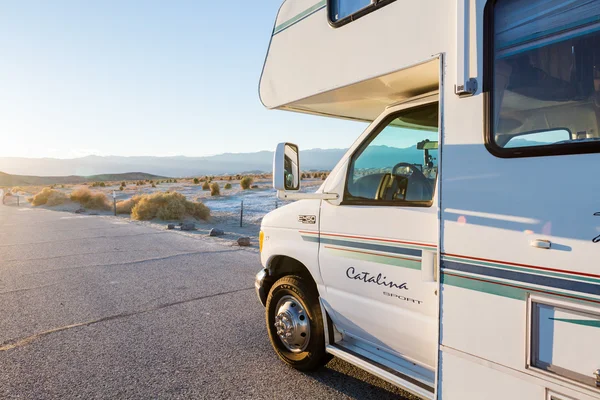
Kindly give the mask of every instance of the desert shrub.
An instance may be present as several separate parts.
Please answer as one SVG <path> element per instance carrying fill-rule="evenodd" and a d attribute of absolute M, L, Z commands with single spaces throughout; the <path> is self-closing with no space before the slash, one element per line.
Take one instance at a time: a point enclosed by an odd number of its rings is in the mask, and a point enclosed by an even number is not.
<path fill-rule="evenodd" d="M 106 186 L 105 182 L 95 182 L 90 186 L 95 187 L 104 187 Z"/>
<path fill-rule="evenodd" d="M 210 190 L 210 184 L 207 179 L 203 184 L 202 187 L 203 190 Z"/>
<path fill-rule="evenodd" d="M 132 218 L 138 220 L 150 220 L 157 218 L 164 220 L 182 220 L 188 216 L 205 220 L 209 218 L 210 214 L 210 210 L 203 204 L 199 202 L 192 202 L 187 200 L 184 195 L 174 192 L 160 192 L 152 194 L 140 196 L 137 202 L 133 207 L 131 211 Z"/>
<path fill-rule="evenodd" d="M 123 183 L 122 181 L 120 186 L 122 187 L 126 187 L 127 185 L 125 184 L 127 183 L 123 181 Z"/>
<path fill-rule="evenodd" d="M 211 196 L 219 196 L 220 194 L 220 188 L 218 183 L 217 182 L 213 182 L 210 186 Z"/>
<path fill-rule="evenodd" d="M 80 203 L 84 207 L 89 209 L 100 210 L 109 210 L 111 207 L 109 202 L 105 194 L 101 192 L 91 192 L 88 188 L 82 187 L 75 190 L 71 193 L 70 198 L 72 201 Z"/>
<path fill-rule="evenodd" d="M 154 188 L 156 188 L 156 184 L 152 183 L 151 187 Z"/>
<path fill-rule="evenodd" d="M 68 201 L 68 197 L 64 193 L 57 191 L 53 191 L 53 193 L 48 197 L 47 202 L 47 206 L 55 206 L 63 204 Z"/>
<path fill-rule="evenodd" d="M 229 176 L 228 179 L 230 181 L 234 180 L 233 179 L 233 176 Z"/>
<path fill-rule="evenodd" d="M 143 196 L 139 195 L 136 195 L 131 198 L 126 200 L 118 201 L 116 205 L 118 215 L 119 214 L 131 214 L 132 211 L 136 204 L 140 201 Z"/>
<path fill-rule="evenodd" d="M 105 194 L 100 192 L 95 192 L 97 193 L 93 193 L 89 200 L 85 204 L 81 204 L 86 208 L 96 210 L 110 210 L 111 207 Z"/>
<path fill-rule="evenodd" d="M 52 206 L 63 204 L 67 199 L 66 195 L 53 189 L 46 187 L 32 197 L 29 200 L 32 205 L 35 206 L 47 205 Z"/>
<path fill-rule="evenodd" d="M 82 187 L 75 189 L 70 195 L 71 200 L 77 202 L 82 203 L 88 201 L 91 197 L 92 192 L 87 188 L 83 187 Z"/>
<path fill-rule="evenodd" d="M 232 187 L 231 183 L 227 183 L 224 187 L 224 189 L 231 189 Z"/>
<path fill-rule="evenodd" d="M 7 192 L 5 195 L 5 197 L 8 197 L 13 196 L 12 192 Z"/>
<path fill-rule="evenodd" d="M 124 189 L 123 185 L 122 187 L 121 185 L 119 188 L 120 191 L 123 191 Z"/>
<path fill-rule="evenodd" d="M 253 182 L 253 178 L 248 176 L 246 176 L 240 180 L 240 185 L 242 188 L 242 189 L 246 190 L 250 188 Z"/>
<path fill-rule="evenodd" d="M 199 181 L 200 182 L 198 178 L 194 178 L 193 181 L 193 183 L 197 185 L 198 183 L 199 185 Z"/>

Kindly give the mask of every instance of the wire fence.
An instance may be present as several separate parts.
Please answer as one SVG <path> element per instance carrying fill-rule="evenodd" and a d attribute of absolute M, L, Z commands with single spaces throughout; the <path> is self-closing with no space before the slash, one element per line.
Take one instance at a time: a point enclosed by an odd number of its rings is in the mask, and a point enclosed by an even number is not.
<path fill-rule="evenodd" d="M 240 225 L 238 226 L 243 227 L 244 221 L 244 215 L 246 215 L 246 218 L 251 218 L 253 222 L 258 220 L 256 219 L 261 219 L 269 212 L 280 207 L 280 200 L 275 200 L 270 204 L 266 202 L 262 201 L 259 202 L 255 201 L 241 200 L 239 207 L 240 217 L 239 219 Z"/>
<path fill-rule="evenodd" d="M 2 204 L 8 206 L 16 206 L 18 207 L 22 205 L 24 201 L 26 201 L 24 197 L 16 194 L 3 192 L 1 196 L 2 198 Z"/>

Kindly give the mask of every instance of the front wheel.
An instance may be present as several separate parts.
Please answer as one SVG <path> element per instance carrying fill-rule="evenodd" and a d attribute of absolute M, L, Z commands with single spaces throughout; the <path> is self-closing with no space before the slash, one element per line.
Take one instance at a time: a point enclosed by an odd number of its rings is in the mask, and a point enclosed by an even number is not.
<path fill-rule="evenodd" d="M 323 365 L 330 359 L 325 351 L 325 345 L 323 319 L 316 290 L 307 283 L 305 279 L 297 276 L 286 276 L 275 282 L 268 296 L 266 306 L 266 320 L 271 344 L 280 358 L 289 365 L 301 371 L 309 371 L 314 370 Z"/>

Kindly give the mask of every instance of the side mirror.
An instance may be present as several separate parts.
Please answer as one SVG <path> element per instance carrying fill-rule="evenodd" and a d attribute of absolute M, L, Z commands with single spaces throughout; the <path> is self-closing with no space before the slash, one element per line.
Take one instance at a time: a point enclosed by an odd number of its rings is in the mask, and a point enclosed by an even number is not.
<path fill-rule="evenodd" d="M 289 143 L 279 143 L 276 149 L 273 162 L 273 187 L 280 191 L 296 191 L 300 189 L 299 149 L 297 145 Z"/>

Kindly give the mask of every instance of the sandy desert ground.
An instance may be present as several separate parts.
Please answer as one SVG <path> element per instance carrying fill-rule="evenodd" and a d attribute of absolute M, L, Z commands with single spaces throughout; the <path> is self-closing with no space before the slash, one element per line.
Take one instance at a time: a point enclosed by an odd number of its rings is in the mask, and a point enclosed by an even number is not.
<path fill-rule="evenodd" d="M 188 200 L 203 202 L 211 211 L 211 218 L 207 221 L 186 219 L 195 223 L 197 230 L 184 233 L 190 235 L 207 235 L 213 227 L 225 231 L 224 235 L 213 240 L 234 242 L 240 237 L 251 237 L 253 247 L 258 245 L 257 239 L 262 219 L 268 212 L 286 204 L 276 198 L 276 193 L 272 186 L 272 181 L 267 178 L 256 178 L 251 189 L 245 190 L 241 188 L 239 180 L 230 180 L 226 179 L 214 180 L 220 187 L 220 195 L 212 197 L 209 190 L 202 190 L 202 183 L 196 185 L 192 179 L 177 179 L 176 183 L 168 183 L 163 180 L 154 183 L 156 187 L 152 187 L 152 183 L 146 182 L 142 185 L 138 185 L 134 182 L 126 182 L 126 186 L 120 191 L 121 182 L 106 182 L 104 187 L 94 187 L 90 185 L 57 185 L 52 188 L 68 195 L 79 187 L 87 187 L 93 192 L 104 192 L 111 202 L 114 191 L 117 201 L 127 200 L 136 195 L 170 191 L 183 194 Z M 19 199 L 22 207 L 34 207 L 26 200 L 43 189 L 43 187 L 22 187 L 11 189 Z M 80 203 L 68 201 L 63 204 L 51 207 L 44 205 L 36 207 L 61 212 L 74 213 L 82 208 Z M 319 178 L 302 180 L 302 192 L 314 192 L 324 182 Z M 133 221 L 136 223 L 165 229 L 169 223 L 177 224 L 184 221 L 164 221 L 156 218 L 150 221 Z M 112 211 L 86 210 L 81 215 L 98 215 L 115 218 Z M 244 209 L 242 223 L 240 228 L 240 214 L 242 200 Z M 120 214 L 116 218 L 131 220 L 130 215 Z M 16 198 L 7 198 L 6 202 L 15 202 Z M 227 183 L 232 185 L 231 189 L 223 189 Z"/>

